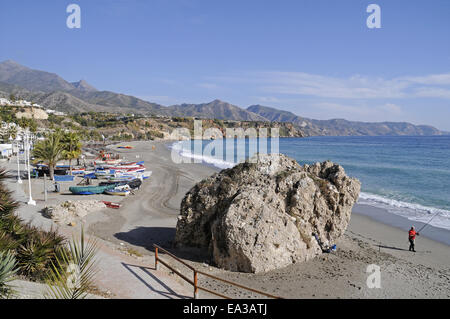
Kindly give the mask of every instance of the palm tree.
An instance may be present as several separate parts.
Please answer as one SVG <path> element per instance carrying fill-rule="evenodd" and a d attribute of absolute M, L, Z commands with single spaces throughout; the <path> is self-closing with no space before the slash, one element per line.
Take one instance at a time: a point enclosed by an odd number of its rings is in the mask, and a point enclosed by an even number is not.
<path fill-rule="evenodd" d="M 35 144 L 33 151 L 33 155 L 38 161 L 43 162 L 47 164 L 49 168 L 50 179 L 53 180 L 54 174 L 54 170 L 58 161 L 64 159 L 64 145 L 61 143 L 62 135 L 60 131 L 53 132 L 55 133 L 47 135 L 46 139 L 39 142 Z"/>
<path fill-rule="evenodd" d="M 82 152 L 82 144 L 80 140 L 80 136 L 77 133 L 73 132 L 69 132 L 64 134 L 62 139 L 63 147 L 63 155 L 65 159 L 69 160 L 70 175 L 72 175 L 72 160 L 75 159 L 79 158 Z"/>

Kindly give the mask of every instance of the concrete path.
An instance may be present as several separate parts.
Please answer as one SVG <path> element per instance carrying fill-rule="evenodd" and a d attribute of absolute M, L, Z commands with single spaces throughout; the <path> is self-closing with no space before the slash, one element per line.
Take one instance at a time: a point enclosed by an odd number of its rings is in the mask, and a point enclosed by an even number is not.
<path fill-rule="evenodd" d="M 98 254 L 99 265 L 98 266 L 101 271 L 97 277 L 97 285 L 107 292 L 111 292 L 111 298 L 153 299 L 185 299 L 192 298 L 193 292 L 189 291 L 172 277 L 160 271 L 156 271 L 154 267 L 154 262 L 146 258 L 146 262 L 141 261 L 114 248 L 112 248 L 110 243 L 104 242 L 100 244 L 100 250 Z"/>
<path fill-rule="evenodd" d="M 132 256 L 126 252 L 129 244 L 114 244 L 90 235 L 90 237 L 98 240 L 99 246 L 99 250 L 97 256 L 99 273 L 96 278 L 96 284 L 99 289 L 106 298 L 161 299 L 169 299 L 192 298 L 193 292 L 187 289 L 172 277 L 160 271 L 154 270 L 154 262 L 150 255 L 143 258 L 139 258 Z M 31 206 L 26 204 L 29 197 L 27 190 L 28 181 L 24 180 L 22 185 L 17 184 L 16 179 L 11 179 L 5 182 L 9 189 L 13 192 L 13 196 L 20 204 L 17 213 L 25 222 L 31 222 L 31 224 L 45 230 L 54 229 L 69 239 L 74 236 L 79 237 L 81 226 L 71 227 L 63 225 L 57 225 L 51 220 L 42 216 L 40 212 L 45 206 L 45 202 L 39 197 L 43 197 L 37 194 L 33 198 L 37 201 L 37 206 Z M 20 283 L 28 287 L 27 282 Z M 38 298 L 34 292 L 32 298 Z M 29 284 L 36 288 L 32 283 Z"/>

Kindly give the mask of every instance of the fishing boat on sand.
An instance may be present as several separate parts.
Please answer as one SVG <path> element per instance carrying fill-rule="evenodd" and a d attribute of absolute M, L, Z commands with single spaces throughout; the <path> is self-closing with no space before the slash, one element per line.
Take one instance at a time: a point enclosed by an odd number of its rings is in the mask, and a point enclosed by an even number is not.
<path fill-rule="evenodd" d="M 127 196 L 129 195 L 131 191 L 131 187 L 128 185 L 124 185 L 122 186 L 118 186 L 113 189 L 106 190 L 105 193 L 109 195 L 122 196 Z"/>
<path fill-rule="evenodd" d="M 54 181 L 57 182 L 72 182 L 74 180 L 75 176 L 71 175 L 55 175 L 54 177 Z"/>
<path fill-rule="evenodd" d="M 95 160 L 93 164 L 96 165 L 116 165 L 118 164 L 123 160 L 119 159 L 113 159 L 109 160 Z"/>
<path fill-rule="evenodd" d="M 107 190 L 113 189 L 116 187 L 113 183 L 112 185 L 96 186 L 75 186 L 69 187 L 69 191 L 74 194 L 77 195 L 86 195 L 101 194 L 105 192 Z"/>
<path fill-rule="evenodd" d="M 77 175 L 84 174 L 85 172 L 85 168 L 81 167 L 82 168 L 73 168 L 72 171 L 72 175 Z M 70 170 L 69 171 L 70 173 Z"/>
<path fill-rule="evenodd" d="M 122 206 L 118 203 L 115 203 L 107 201 L 102 201 L 105 205 L 106 207 L 111 208 L 118 209 Z"/>

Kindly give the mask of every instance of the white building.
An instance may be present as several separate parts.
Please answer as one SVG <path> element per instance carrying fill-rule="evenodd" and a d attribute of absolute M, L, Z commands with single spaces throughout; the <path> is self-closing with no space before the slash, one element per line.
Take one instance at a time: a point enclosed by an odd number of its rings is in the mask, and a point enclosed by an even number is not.
<path fill-rule="evenodd" d="M 0 105 L 8 105 L 12 103 L 8 100 L 9 99 L 4 98 L 0 98 Z"/>
<path fill-rule="evenodd" d="M 49 109 L 45 109 L 45 112 L 48 114 L 53 114 L 59 116 L 64 116 L 65 114 L 65 113 L 58 111 Z"/>
<path fill-rule="evenodd" d="M 13 122 L 6 122 L 2 121 L 1 125 L 1 129 L 5 129 L 5 130 L 9 129 L 13 129 L 15 128 L 20 129 L 20 126 Z"/>
<path fill-rule="evenodd" d="M 0 144 L 0 153 L 1 157 L 6 158 L 11 156 L 13 152 L 13 148 L 12 144 Z"/>

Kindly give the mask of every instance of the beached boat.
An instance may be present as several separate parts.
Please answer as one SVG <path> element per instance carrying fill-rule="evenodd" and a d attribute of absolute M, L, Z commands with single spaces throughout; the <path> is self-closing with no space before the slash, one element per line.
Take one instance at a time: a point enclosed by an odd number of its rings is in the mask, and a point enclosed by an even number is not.
<path fill-rule="evenodd" d="M 94 165 L 116 165 L 120 163 L 121 163 L 122 159 L 113 159 L 109 160 L 96 160 L 94 161 Z"/>
<path fill-rule="evenodd" d="M 113 182 L 126 182 L 131 181 L 137 177 L 133 175 L 128 175 L 126 176 L 110 177 L 109 176 L 108 181 Z"/>
<path fill-rule="evenodd" d="M 95 173 L 96 178 L 106 178 L 113 177 L 115 175 L 115 171 L 113 170 L 98 170 L 100 171 L 95 171 L 94 175 Z"/>
<path fill-rule="evenodd" d="M 132 189 L 135 189 L 140 187 L 142 183 L 142 180 L 138 178 L 135 179 L 127 183 Z"/>
<path fill-rule="evenodd" d="M 106 191 L 107 190 L 113 189 L 117 186 L 113 185 L 106 185 L 104 186 L 75 186 L 69 187 L 69 191 L 74 194 L 77 195 L 87 195 L 100 194 Z"/>
<path fill-rule="evenodd" d="M 126 185 L 127 185 L 129 181 L 115 181 L 107 180 L 109 181 L 104 181 L 99 183 L 99 186 L 114 185 L 117 187 L 117 186 Z"/>
<path fill-rule="evenodd" d="M 43 177 L 45 173 L 48 177 L 50 175 L 50 171 L 48 166 L 44 164 L 39 164 L 37 165 L 36 166 L 36 170 L 39 177 Z M 63 166 L 56 166 L 54 170 L 54 175 L 66 175 L 69 169 Z"/>
<path fill-rule="evenodd" d="M 151 177 L 152 173 L 152 171 L 145 171 L 147 172 L 143 172 L 140 177 L 143 179 L 147 179 Z"/>
<path fill-rule="evenodd" d="M 54 181 L 57 182 L 70 182 L 74 180 L 75 176 L 71 175 L 55 175 L 54 177 Z"/>
<path fill-rule="evenodd" d="M 73 168 L 72 171 L 72 175 L 77 175 L 84 174 L 85 172 L 85 168 Z M 69 172 L 70 174 L 70 169 Z"/>
<path fill-rule="evenodd" d="M 115 203 L 107 201 L 101 201 L 109 208 L 118 209 L 122 206 L 118 203 Z"/>
<path fill-rule="evenodd" d="M 117 196 L 128 196 L 130 194 L 130 190 L 125 190 L 111 189 L 113 190 L 109 190 L 105 191 L 105 194 Z"/>
<path fill-rule="evenodd" d="M 84 179 L 88 179 L 86 178 L 93 179 L 97 179 L 96 174 L 95 176 L 95 172 L 90 172 L 92 173 L 88 173 L 83 176 Z"/>
<path fill-rule="evenodd" d="M 136 169 L 136 170 L 140 169 L 144 169 L 146 168 L 142 165 L 136 164 L 130 164 L 126 165 L 103 165 L 101 169 L 108 170 L 127 171 Z"/>
<path fill-rule="evenodd" d="M 121 196 L 126 196 L 130 194 L 131 188 L 129 185 L 120 185 L 122 186 L 118 186 L 113 189 L 106 190 L 105 193 L 110 195 Z"/>

